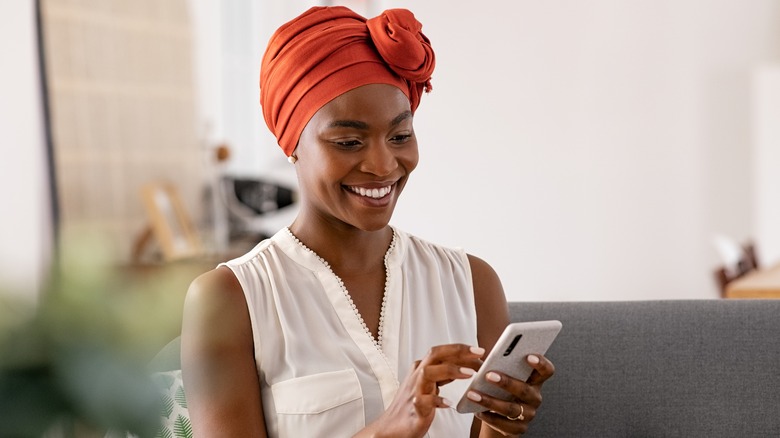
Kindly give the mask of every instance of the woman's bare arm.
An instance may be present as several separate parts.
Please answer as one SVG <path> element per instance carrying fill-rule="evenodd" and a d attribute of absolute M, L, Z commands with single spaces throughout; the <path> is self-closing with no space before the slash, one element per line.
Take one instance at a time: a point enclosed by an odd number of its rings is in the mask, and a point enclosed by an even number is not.
<path fill-rule="evenodd" d="M 471 436 L 484 438 L 512 436 L 524 433 L 541 402 L 541 386 L 554 372 L 554 366 L 542 355 L 534 355 L 539 360 L 535 363 L 528 362 L 535 370 L 527 383 L 505 376 L 500 376 L 500 383 L 495 383 L 508 392 L 515 394 L 515 400 L 509 403 L 485 396 L 482 402 L 491 412 L 478 413 L 471 431 Z M 477 336 L 479 345 L 485 349 L 487 354 L 494 346 L 509 321 L 508 308 L 503 288 L 497 274 L 489 264 L 479 258 L 469 255 L 474 288 L 477 319 Z M 521 402 L 524 408 L 519 414 L 515 411 L 517 402 Z M 523 416 L 523 419 L 511 419 L 510 417 Z"/>
<path fill-rule="evenodd" d="M 229 268 L 221 267 L 200 276 L 192 282 L 185 299 L 182 329 L 182 372 L 189 413 L 195 436 L 208 437 L 228 437 L 243 436 L 266 437 L 259 383 L 255 361 L 252 331 L 245 298 L 239 282 Z"/>
<path fill-rule="evenodd" d="M 485 358 L 492 349 L 509 320 L 507 305 L 503 287 L 497 274 L 487 262 L 470 254 L 468 256 L 471 268 L 477 318 L 477 335 L 479 346 L 485 348 Z M 482 422 L 475 417 L 471 437 L 479 437 L 482 429 Z"/>
<path fill-rule="evenodd" d="M 477 334 L 479 345 L 489 352 L 492 348 L 509 322 L 508 308 L 502 284 L 497 274 L 488 263 L 474 256 L 468 255 L 472 273 L 472 278 L 474 289 L 478 329 Z"/>

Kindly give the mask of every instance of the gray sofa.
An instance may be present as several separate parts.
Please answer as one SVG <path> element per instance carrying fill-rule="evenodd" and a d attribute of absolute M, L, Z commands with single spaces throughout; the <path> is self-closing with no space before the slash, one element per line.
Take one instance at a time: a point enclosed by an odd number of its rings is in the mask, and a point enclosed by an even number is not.
<path fill-rule="evenodd" d="M 513 321 L 557 319 L 563 323 L 563 330 L 546 354 L 556 365 L 556 374 L 543 388 L 544 403 L 525 437 L 657 438 L 664 437 L 780 437 L 780 300 L 683 300 L 675 301 L 581 302 L 544 302 L 510 303 L 510 316 Z M 179 368 L 178 338 L 156 356 L 154 363 L 155 370 L 171 370 Z"/>
<path fill-rule="evenodd" d="M 780 437 L 780 300 L 673 300 L 662 301 L 510 303 L 510 316 L 513 321 L 559 319 L 564 328 L 546 354 L 556 365 L 556 374 L 543 387 L 543 405 L 525 437 L 687 437 Z"/>

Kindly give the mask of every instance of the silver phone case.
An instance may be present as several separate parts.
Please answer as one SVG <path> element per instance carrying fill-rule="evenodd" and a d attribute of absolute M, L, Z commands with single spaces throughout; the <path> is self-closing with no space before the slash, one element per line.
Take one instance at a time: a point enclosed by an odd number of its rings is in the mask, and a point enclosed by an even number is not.
<path fill-rule="evenodd" d="M 490 371 L 500 371 L 519 380 L 526 381 L 534 369 L 524 359 L 529 354 L 539 354 L 544 355 L 562 328 L 561 322 L 556 320 L 548 320 L 546 321 L 539 321 L 512 323 L 507 326 L 487 358 L 473 378 L 461 397 L 456 407 L 457 411 L 463 413 L 475 413 L 487 410 L 485 407 L 472 401 L 466 397 L 467 391 L 472 390 L 500 399 L 509 399 L 512 395 L 485 379 L 485 374 Z M 512 346 L 512 344 L 517 336 L 521 336 L 519 340 Z M 511 346 L 511 351 L 507 352 Z"/>

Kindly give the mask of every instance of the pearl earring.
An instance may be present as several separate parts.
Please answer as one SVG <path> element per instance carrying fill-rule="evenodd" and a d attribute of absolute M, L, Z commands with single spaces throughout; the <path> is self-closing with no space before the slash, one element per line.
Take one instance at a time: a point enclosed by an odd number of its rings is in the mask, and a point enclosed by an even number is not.
<path fill-rule="evenodd" d="M 297 160 L 297 159 L 298 158 L 293 155 L 289 155 L 287 159 L 290 164 L 295 164 Z"/>

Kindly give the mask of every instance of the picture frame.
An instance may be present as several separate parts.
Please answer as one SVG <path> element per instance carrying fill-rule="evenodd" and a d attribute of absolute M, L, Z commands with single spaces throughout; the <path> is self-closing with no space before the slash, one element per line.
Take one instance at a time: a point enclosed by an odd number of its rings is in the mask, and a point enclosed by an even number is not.
<path fill-rule="evenodd" d="M 175 186 L 168 181 L 158 181 L 145 184 L 141 189 L 141 197 L 149 219 L 149 225 L 144 234 L 143 241 L 154 237 L 160 245 L 164 262 L 196 257 L 203 254 L 203 247 L 199 236 Z"/>

